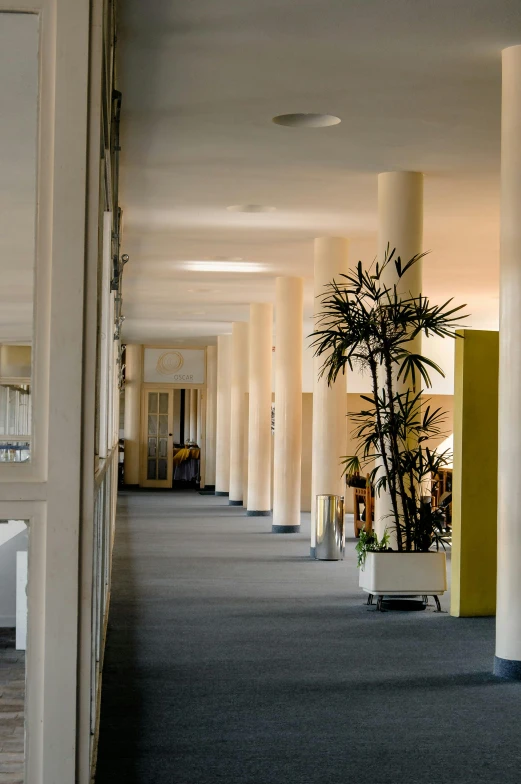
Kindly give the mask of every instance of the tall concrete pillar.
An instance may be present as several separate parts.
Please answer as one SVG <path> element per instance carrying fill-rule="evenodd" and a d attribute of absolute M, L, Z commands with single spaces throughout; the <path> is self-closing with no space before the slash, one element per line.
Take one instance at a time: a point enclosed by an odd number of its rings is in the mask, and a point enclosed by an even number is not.
<path fill-rule="evenodd" d="M 335 383 L 329 387 L 325 375 L 319 379 L 320 373 L 325 357 L 314 357 L 313 418 L 311 529 L 311 558 L 316 556 L 316 495 L 327 494 L 344 496 L 345 484 L 341 460 L 346 455 L 347 412 L 346 381 L 343 375 L 339 376 Z M 315 239 L 314 285 L 315 303 L 315 329 L 320 328 L 316 317 L 321 312 L 322 306 L 319 297 L 326 293 L 326 285 L 334 280 L 341 282 L 340 275 L 348 272 L 348 239 L 341 237 L 325 237 Z"/>
<path fill-rule="evenodd" d="M 216 435 L 216 471 L 215 494 L 222 496 L 229 496 L 230 466 L 230 433 L 231 411 L 231 348 L 232 336 L 228 335 L 218 336 L 217 379 L 217 412 Z"/>
<path fill-rule="evenodd" d="M 494 671 L 499 677 L 521 680 L 521 482 L 521 356 L 519 348 L 519 336 L 521 332 L 521 55 L 521 45 L 504 49 L 502 57 L 503 73 L 502 100 L 501 163 L 500 300 L 498 475 L 498 542 L 496 652 Z"/>
<path fill-rule="evenodd" d="M 396 249 L 394 258 L 401 257 L 403 264 L 423 250 L 423 174 L 418 172 L 387 172 L 378 175 L 378 207 L 379 221 L 378 244 L 378 260 L 383 262 L 388 246 L 390 251 Z M 383 276 L 384 283 L 392 288 L 396 283 L 398 294 L 406 296 L 411 293 L 415 296 L 422 292 L 422 261 L 416 264 L 398 281 L 394 260 L 387 267 Z M 375 529 L 380 538 L 387 527 L 392 538 L 393 534 L 391 519 L 392 507 L 389 492 L 382 491 L 375 499 Z M 417 336 L 411 350 L 421 353 L 421 336 Z M 404 391 L 412 386 L 409 379 L 405 384 L 397 382 L 397 391 Z"/>
<path fill-rule="evenodd" d="M 244 470 L 244 432 L 246 397 L 248 391 L 249 371 L 249 325 L 244 322 L 233 322 L 232 327 L 231 391 L 230 468 L 230 481 L 229 504 L 241 506 L 243 502 Z"/>
<path fill-rule="evenodd" d="M 198 409 L 197 405 L 198 391 L 197 389 L 190 389 L 190 418 L 189 422 L 190 428 L 190 434 L 189 436 L 190 440 L 195 442 L 197 438 L 197 415 Z"/>
<path fill-rule="evenodd" d="M 124 481 L 126 485 L 138 485 L 140 480 L 139 471 L 141 389 L 142 379 L 142 345 L 127 344 L 125 355 L 125 399 L 124 422 L 125 447 L 124 458 Z"/>
<path fill-rule="evenodd" d="M 273 308 L 271 304 L 263 303 L 250 305 L 249 354 L 249 430 L 248 453 L 248 499 L 247 516 L 268 516 L 271 512 L 271 378 L 272 352 Z"/>
<path fill-rule="evenodd" d="M 205 435 L 206 453 L 205 486 L 215 486 L 216 437 L 217 397 L 217 346 L 207 346 L 207 384 L 206 407 L 206 437 Z"/>
<path fill-rule="evenodd" d="M 274 474 L 273 533 L 297 533 L 300 529 L 301 485 L 302 417 L 302 364 L 303 334 L 303 279 L 299 277 L 277 277 L 276 282 L 276 311 L 275 395 Z"/>

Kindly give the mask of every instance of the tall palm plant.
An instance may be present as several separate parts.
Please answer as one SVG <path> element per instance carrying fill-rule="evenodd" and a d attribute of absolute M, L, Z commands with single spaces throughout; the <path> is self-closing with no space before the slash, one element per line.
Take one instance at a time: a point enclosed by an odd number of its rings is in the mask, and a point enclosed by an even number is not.
<path fill-rule="evenodd" d="M 422 401 L 423 390 L 416 385 L 420 379 L 425 387 L 431 387 L 430 371 L 445 375 L 436 363 L 414 350 L 414 339 L 419 335 L 455 338 L 463 305 L 454 307 L 451 299 L 441 305 L 432 305 L 424 295 L 398 294 L 401 287 L 384 283 L 384 272 L 389 265 L 394 265 L 398 282 L 425 254 L 417 254 L 405 264 L 389 248 L 383 261 L 365 270 L 361 262 L 339 281 L 329 283 L 321 297 L 322 310 L 319 315 L 313 343 L 315 355 L 324 357 L 321 374 L 326 374 L 329 385 L 348 367 L 357 367 L 369 375 L 373 394 L 361 396 L 368 405 L 366 409 L 351 415 L 355 424 L 354 435 L 359 445 L 355 455 L 344 459 L 346 474 L 353 474 L 374 463 L 369 477 L 378 495 L 384 488 L 389 493 L 392 510 L 390 525 L 396 531 L 396 545 L 399 551 L 428 550 L 434 540 L 438 544 L 443 537 L 439 517 L 423 499 L 425 484 L 451 461 L 451 454 L 447 451 L 439 453 L 425 445 L 429 439 L 441 435 L 447 413 Z"/>

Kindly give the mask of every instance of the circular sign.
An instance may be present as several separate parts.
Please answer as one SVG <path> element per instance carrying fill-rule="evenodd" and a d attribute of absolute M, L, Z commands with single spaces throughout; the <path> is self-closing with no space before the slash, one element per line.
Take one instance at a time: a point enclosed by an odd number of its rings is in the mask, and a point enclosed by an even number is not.
<path fill-rule="evenodd" d="M 179 351 L 168 351 L 162 354 L 161 354 L 157 362 L 156 371 L 162 375 L 171 375 L 179 371 L 182 367 L 184 363 L 184 359 L 182 355 Z"/>

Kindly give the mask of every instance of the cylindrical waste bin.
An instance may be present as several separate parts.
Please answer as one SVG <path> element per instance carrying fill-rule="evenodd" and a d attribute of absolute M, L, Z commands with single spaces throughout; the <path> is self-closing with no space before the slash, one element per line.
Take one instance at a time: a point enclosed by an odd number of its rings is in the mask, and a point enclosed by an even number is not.
<path fill-rule="evenodd" d="M 336 495 L 316 495 L 316 513 L 315 517 L 316 533 L 316 560 L 340 560 L 344 559 L 345 541 L 344 510 L 344 497 Z"/>

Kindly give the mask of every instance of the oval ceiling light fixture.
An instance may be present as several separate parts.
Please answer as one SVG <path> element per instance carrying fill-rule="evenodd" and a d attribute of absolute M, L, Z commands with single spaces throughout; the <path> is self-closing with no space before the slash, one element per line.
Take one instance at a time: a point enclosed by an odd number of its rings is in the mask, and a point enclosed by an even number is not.
<path fill-rule="evenodd" d="M 240 261 L 220 261 L 198 260 L 191 260 L 189 261 L 179 262 L 179 266 L 183 269 L 190 271 L 198 272 L 219 273 L 223 272 L 234 273 L 254 273 L 263 272 L 267 269 L 264 265 L 256 262 Z"/>
<path fill-rule="evenodd" d="M 337 125 L 341 123 L 341 119 L 335 115 L 312 113 L 292 113 L 279 115 L 272 118 L 272 122 L 278 125 L 296 128 L 322 128 Z"/>
<path fill-rule="evenodd" d="M 227 210 L 231 212 L 252 213 L 268 213 L 276 211 L 277 207 L 255 204 L 246 204 L 242 205 L 232 205 L 227 207 Z"/>

